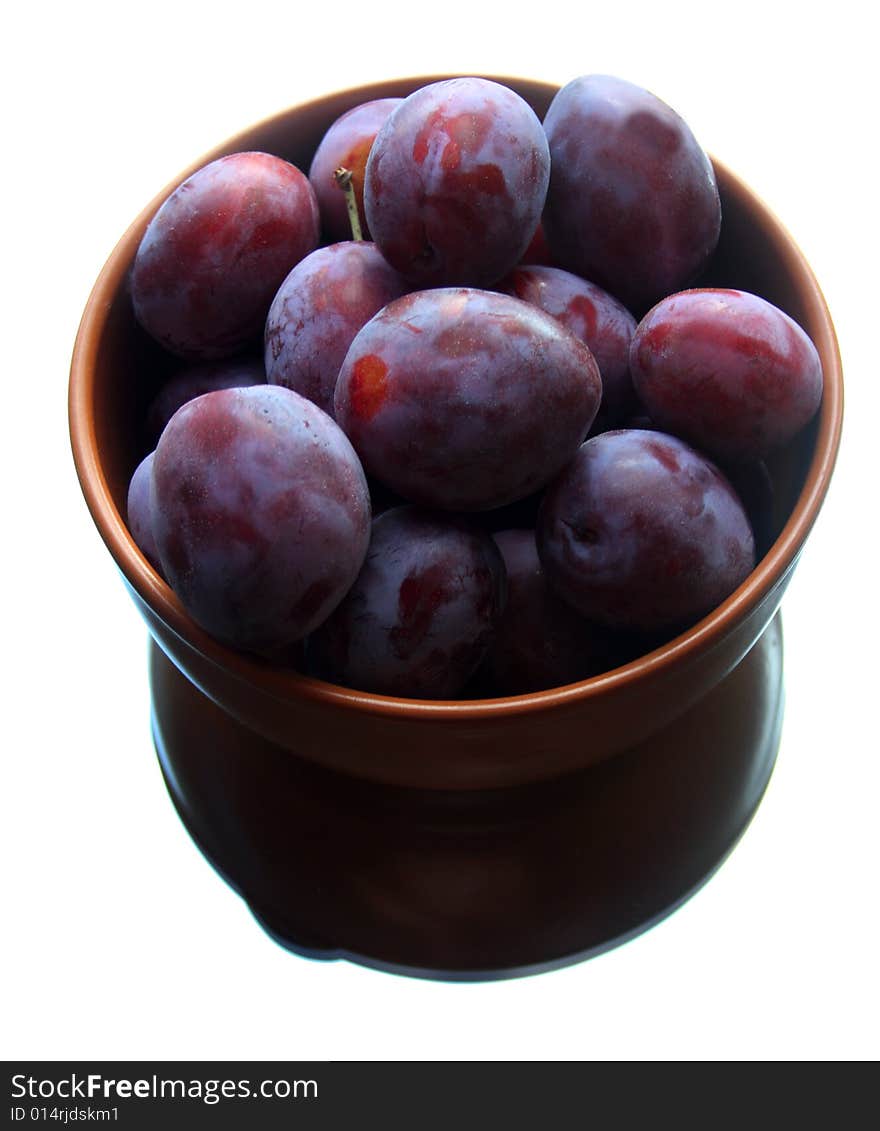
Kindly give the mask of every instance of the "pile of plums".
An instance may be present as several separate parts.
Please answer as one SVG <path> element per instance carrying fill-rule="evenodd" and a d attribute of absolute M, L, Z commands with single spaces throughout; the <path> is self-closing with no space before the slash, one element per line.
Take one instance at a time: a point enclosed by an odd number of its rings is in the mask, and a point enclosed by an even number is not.
<path fill-rule="evenodd" d="M 563 685 L 617 667 L 696 622 L 735 591 L 757 562 L 754 523 L 744 503 L 761 460 L 792 439 L 815 414 L 822 396 L 822 370 L 814 344 L 790 317 L 755 294 L 696 286 L 716 247 L 723 217 L 712 164 L 681 117 L 648 91 L 615 77 L 589 75 L 560 89 L 542 123 L 520 95 L 493 80 L 465 77 L 432 83 L 407 96 L 358 105 L 329 127 L 307 174 L 271 153 L 237 152 L 201 168 L 166 199 L 145 231 L 129 279 L 135 318 L 180 369 L 159 390 L 143 424 L 149 452 L 131 478 L 127 511 L 132 537 L 196 622 L 223 643 L 345 686 L 418 699 L 510 695 Z"/>

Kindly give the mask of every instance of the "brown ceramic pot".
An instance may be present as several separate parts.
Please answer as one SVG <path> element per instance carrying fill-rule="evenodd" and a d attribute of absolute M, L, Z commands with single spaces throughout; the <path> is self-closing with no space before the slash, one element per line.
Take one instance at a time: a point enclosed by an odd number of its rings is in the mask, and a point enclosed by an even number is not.
<path fill-rule="evenodd" d="M 830 316 L 812 272 L 785 229 L 733 174 L 716 162 L 723 203 L 723 235 L 712 269 L 712 280 L 759 293 L 798 319 L 817 344 L 825 372 L 825 394 L 820 416 L 772 468 L 778 536 L 750 577 L 721 607 L 668 645 L 610 674 L 560 689 L 500 700 L 468 702 L 411 701 L 351 691 L 276 669 L 219 645 L 193 623 L 171 591 L 147 564 L 128 533 L 123 517 L 127 483 L 141 453 L 137 445 L 138 415 L 152 386 L 149 368 L 156 359 L 134 323 L 126 288 L 127 273 L 146 225 L 167 193 L 207 160 L 238 150 L 263 148 L 306 168 L 323 131 L 342 111 L 364 100 L 408 93 L 428 78 L 362 87 L 291 109 L 235 137 L 196 163 L 144 209 L 122 238 L 99 277 L 84 314 L 73 357 L 70 390 L 70 422 L 76 466 L 91 513 L 155 639 L 176 664 L 206 695 L 259 735 L 315 762 L 380 782 L 431 788 L 496 787 L 547 778 L 599 761 L 644 739 L 698 700 L 739 663 L 772 618 L 827 489 L 839 441 L 842 406 L 842 371 Z M 542 116 L 556 88 L 535 82 L 506 79 Z"/>
<path fill-rule="evenodd" d="M 751 678 L 734 672 L 769 626 L 824 498 L 838 449 L 842 415 L 842 374 L 832 321 L 811 269 L 782 225 L 734 174 L 715 161 L 723 207 L 722 239 L 705 282 L 759 293 L 792 315 L 815 341 L 824 369 L 824 400 L 815 422 L 769 466 L 773 503 L 764 555 L 749 578 L 715 611 L 674 640 L 614 672 L 566 687 L 504 699 L 445 702 L 410 700 L 357 692 L 302 676 L 225 648 L 196 626 L 137 548 L 124 523 L 127 483 L 141 455 L 138 423 L 167 363 L 133 322 L 126 275 L 146 225 L 168 192 L 208 160 L 238 150 L 269 150 L 306 169 L 325 128 L 343 111 L 365 100 L 406 94 L 432 77 L 365 86 L 298 106 L 248 130 L 201 158 L 147 206 L 122 237 L 94 287 L 81 323 L 72 361 L 69 404 L 74 461 L 91 514 L 161 652 L 152 663 L 159 747 L 174 798 L 198 841 L 278 935 L 293 946 L 304 930 L 290 928 L 284 876 L 295 848 L 272 849 L 257 868 L 244 859 L 254 851 L 253 831 L 272 811 L 281 841 L 287 813 L 299 812 L 309 773 L 331 773 L 315 787 L 324 801 L 337 790 L 380 787 L 392 791 L 448 791 L 463 800 L 465 791 L 503 791 L 522 799 L 521 785 L 542 789 L 568 774 L 584 802 L 570 828 L 622 819 L 633 796 L 659 825 L 671 820 L 686 838 L 682 859 L 670 863 L 650 899 L 637 898 L 614 869 L 574 882 L 573 890 L 615 890 L 641 906 L 627 918 L 598 912 L 587 931 L 553 945 L 497 950 L 497 925 L 469 950 L 453 927 L 449 951 L 439 954 L 393 934 L 379 943 L 322 923 L 322 945 L 410 968 L 460 970 L 525 967 L 588 951 L 631 932 L 684 897 L 719 862 L 753 812 L 770 772 L 779 734 L 780 645 L 777 633 L 750 670 L 766 672 L 768 646 L 775 657 L 769 687 L 751 699 L 758 718 L 732 732 L 724 719 L 749 709 L 741 690 Z M 712 786 L 681 794 L 681 773 L 709 773 L 697 747 L 712 745 L 711 731 L 732 734 L 742 771 L 738 778 L 719 762 Z M 231 806 L 201 761 L 208 732 L 214 748 L 223 747 L 236 764 L 230 787 L 250 805 Z M 557 88 L 536 82 L 502 77 L 543 115 Z M 678 749 L 677 783 L 665 791 L 655 766 L 661 749 Z M 272 772 L 249 768 L 254 751 L 271 751 Z M 606 781 L 610 773 L 632 784 L 614 801 Z M 545 831 L 555 826 L 555 810 L 536 800 Z M 182 705 L 203 723 L 203 729 L 181 723 Z M 444 844 L 463 818 L 454 805 Z M 339 837 L 352 844 L 361 834 L 345 827 Z"/>

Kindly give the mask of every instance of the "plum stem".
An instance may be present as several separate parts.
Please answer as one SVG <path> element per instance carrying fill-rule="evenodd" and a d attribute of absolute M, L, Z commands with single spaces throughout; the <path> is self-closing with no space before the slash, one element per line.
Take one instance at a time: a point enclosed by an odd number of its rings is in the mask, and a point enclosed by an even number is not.
<path fill-rule="evenodd" d="M 352 184 L 352 172 L 343 166 L 341 166 L 334 171 L 334 177 L 337 185 L 344 192 L 352 233 L 353 241 L 362 241 L 363 237 L 354 188 Z"/>

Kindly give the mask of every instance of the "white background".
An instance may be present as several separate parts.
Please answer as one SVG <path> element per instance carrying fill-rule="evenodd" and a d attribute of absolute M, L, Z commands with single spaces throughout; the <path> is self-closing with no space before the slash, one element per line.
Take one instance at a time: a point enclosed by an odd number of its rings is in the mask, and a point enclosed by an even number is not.
<path fill-rule="evenodd" d="M 877 618 L 878 286 L 875 58 L 862 0 L 824 7 L 777 3 L 477 4 L 472 0 L 437 3 L 198 3 L 81 3 L 19 6 L 5 19 L 3 68 L 2 283 L 3 696 L 2 807 L 2 1056 L 29 1058 L 223 1058 L 414 1059 L 876 1058 L 878 857 Z M 229 135 L 300 100 L 371 79 L 442 71 L 514 74 L 561 83 L 591 70 L 619 74 L 654 90 L 683 114 L 705 146 L 741 175 L 784 220 L 814 268 L 837 324 L 848 386 L 844 440 L 832 489 L 785 600 L 787 714 L 777 769 L 756 819 L 720 874 L 670 919 L 625 946 L 584 964 L 516 981 L 475 985 L 437 983 L 297 958 L 275 946 L 194 849 L 168 802 L 149 739 L 145 630 L 82 503 L 69 452 L 65 399 L 69 358 L 79 318 L 94 280 L 122 230 L 176 172 Z"/>

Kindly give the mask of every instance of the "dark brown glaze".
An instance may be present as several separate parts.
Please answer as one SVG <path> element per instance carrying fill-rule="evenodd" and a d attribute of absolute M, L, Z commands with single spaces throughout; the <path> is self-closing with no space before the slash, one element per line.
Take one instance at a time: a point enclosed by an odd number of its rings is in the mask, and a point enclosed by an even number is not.
<path fill-rule="evenodd" d="M 751 818 L 773 768 L 782 716 L 782 647 L 776 620 L 740 666 L 678 721 L 601 765 L 526 787 L 463 791 L 427 791 L 379 785 L 324 769 L 260 738 L 208 701 L 154 645 L 151 656 L 154 732 L 169 791 L 190 834 L 277 942 L 309 958 L 348 959 L 400 973 L 458 980 L 495 979 L 545 970 L 591 956 L 654 924 L 694 892 L 723 860 Z M 586 728 L 579 738 L 586 747 L 592 738 Z M 423 752 L 413 747 L 408 756 L 417 762 Z"/>

